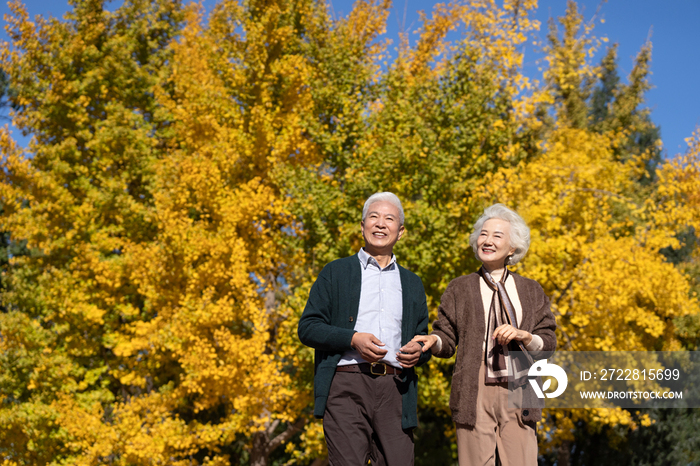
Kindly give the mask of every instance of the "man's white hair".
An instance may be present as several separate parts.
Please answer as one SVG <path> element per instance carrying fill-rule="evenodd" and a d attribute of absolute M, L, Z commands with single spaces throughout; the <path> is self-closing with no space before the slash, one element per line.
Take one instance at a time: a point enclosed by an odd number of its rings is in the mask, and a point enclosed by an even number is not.
<path fill-rule="evenodd" d="M 398 208 L 399 214 L 400 225 L 404 225 L 404 213 L 401 202 L 398 197 L 394 194 L 390 192 L 380 192 L 372 195 L 367 199 L 364 205 L 362 213 L 362 220 L 365 220 L 369 210 L 369 208 L 373 203 L 380 202 L 388 202 L 392 204 Z"/>
<path fill-rule="evenodd" d="M 514 211 L 502 204 L 498 203 L 485 209 L 483 213 L 476 222 L 474 226 L 474 230 L 470 236 L 469 242 L 478 260 L 478 253 L 477 240 L 485 222 L 490 219 L 498 219 L 506 221 L 510 223 L 510 246 L 515 248 L 515 253 L 506 259 L 506 265 L 513 265 L 519 262 L 525 255 L 529 249 L 530 241 L 530 230 L 525 221 Z"/>

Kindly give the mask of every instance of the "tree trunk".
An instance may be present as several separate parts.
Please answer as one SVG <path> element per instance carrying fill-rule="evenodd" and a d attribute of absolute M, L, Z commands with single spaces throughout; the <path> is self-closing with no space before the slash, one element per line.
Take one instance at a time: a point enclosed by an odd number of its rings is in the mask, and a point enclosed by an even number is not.
<path fill-rule="evenodd" d="M 563 441 L 559 448 L 558 455 L 557 466 L 570 466 L 570 461 L 571 441 Z"/>
<path fill-rule="evenodd" d="M 253 438 L 253 444 L 250 453 L 250 466 L 266 466 L 268 461 L 270 452 L 267 447 L 268 440 L 266 432 L 262 431 L 255 434 Z"/>
<path fill-rule="evenodd" d="M 250 466 L 267 466 L 270 454 L 278 447 L 284 444 L 306 424 L 306 419 L 302 418 L 293 424 L 288 425 L 285 431 L 275 437 L 271 437 L 281 421 L 276 420 L 268 424 L 266 429 L 255 434 L 253 438 L 253 443 L 250 452 Z"/>

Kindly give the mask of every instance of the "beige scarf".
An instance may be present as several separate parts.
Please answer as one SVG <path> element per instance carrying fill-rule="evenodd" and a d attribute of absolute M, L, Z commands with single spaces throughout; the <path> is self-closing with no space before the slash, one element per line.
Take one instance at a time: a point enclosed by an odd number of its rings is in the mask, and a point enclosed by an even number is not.
<path fill-rule="evenodd" d="M 521 342 L 513 339 L 508 345 L 501 345 L 492 336 L 496 328 L 504 324 L 508 324 L 518 329 L 515 311 L 505 288 L 505 283 L 509 273 L 506 266 L 500 281 L 496 282 L 482 266 L 478 272 L 490 288 L 494 291 L 489 311 L 487 326 L 486 358 L 486 383 L 509 383 L 516 387 L 526 384 L 529 367 L 533 364 L 533 360 Z"/>

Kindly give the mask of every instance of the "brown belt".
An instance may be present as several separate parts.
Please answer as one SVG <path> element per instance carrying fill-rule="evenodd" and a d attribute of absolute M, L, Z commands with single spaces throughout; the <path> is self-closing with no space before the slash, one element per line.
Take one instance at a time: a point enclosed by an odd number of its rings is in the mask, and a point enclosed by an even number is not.
<path fill-rule="evenodd" d="M 402 370 L 381 362 L 379 363 L 366 363 L 338 366 L 336 368 L 336 372 L 357 372 L 368 373 L 374 375 L 401 375 Z"/>

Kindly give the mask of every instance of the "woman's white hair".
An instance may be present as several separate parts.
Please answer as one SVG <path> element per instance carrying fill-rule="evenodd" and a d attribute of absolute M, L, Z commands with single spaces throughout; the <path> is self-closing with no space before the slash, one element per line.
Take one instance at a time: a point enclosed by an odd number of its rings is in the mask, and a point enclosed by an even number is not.
<path fill-rule="evenodd" d="M 498 203 L 485 209 L 483 213 L 476 222 L 474 226 L 474 230 L 470 236 L 469 242 L 478 260 L 478 255 L 477 240 L 486 221 L 490 219 L 498 219 L 506 221 L 510 223 L 510 246 L 515 248 L 515 252 L 506 259 L 506 265 L 513 265 L 519 262 L 525 255 L 529 249 L 530 241 L 530 230 L 523 218 L 514 211 L 502 204 Z"/>
<path fill-rule="evenodd" d="M 388 202 L 392 204 L 398 208 L 399 214 L 400 225 L 404 225 L 404 213 L 401 202 L 398 197 L 394 194 L 390 192 L 380 192 L 372 195 L 367 199 L 364 205 L 362 213 L 362 220 L 365 220 L 369 210 L 369 208 L 373 203 L 380 202 Z"/>

